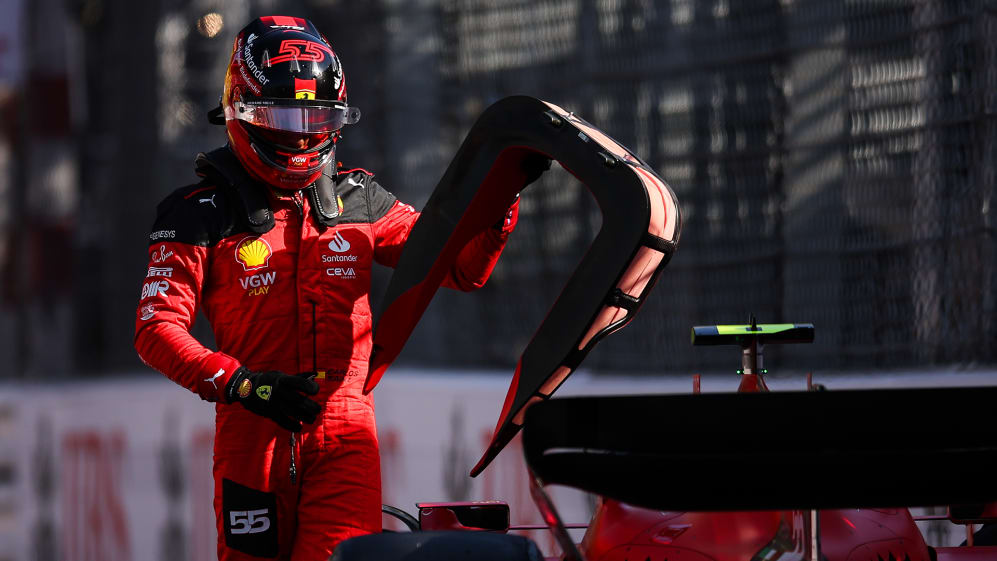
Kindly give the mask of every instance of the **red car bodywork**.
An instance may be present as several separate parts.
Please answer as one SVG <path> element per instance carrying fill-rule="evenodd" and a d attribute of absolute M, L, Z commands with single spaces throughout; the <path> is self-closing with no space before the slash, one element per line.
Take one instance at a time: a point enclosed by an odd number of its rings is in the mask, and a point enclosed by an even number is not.
<path fill-rule="evenodd" d="M 654 511 L 630 506 L 611 500 L 602 500 L 579 548 L 588 561 L 622 561 L 628 559 L 673 559 L 723 561 L 742 561 L 782 559 L 801 559 L 804 549 L 804 513 L 800 511 L 776 511 L 709 513 Z M 885 561 L 889 559 L 917 561 L 931 559 L 929 551 L 910 513 L 905 509 L 874 510 L 870 509 L 824 511 L 820 513 L 821 553 L 829 561 Z"/>

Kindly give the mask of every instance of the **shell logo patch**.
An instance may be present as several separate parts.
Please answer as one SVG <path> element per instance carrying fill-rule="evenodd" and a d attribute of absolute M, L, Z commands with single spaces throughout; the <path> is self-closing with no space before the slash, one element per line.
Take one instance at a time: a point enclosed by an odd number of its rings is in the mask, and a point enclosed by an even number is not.
<path fill-rule="evenodd" d="M 269 259 L 272 253 L 272 249 L 264 239 L 259 237 L 247 237 L 238 243 L 235 250 L 235 258 L 244 267 L 245 271 L 250 271 L 268 267 Z"/>
<path fill-rule="evenodd" d="M 295 78 L 295 99 L 315 100 L 316 96 L 316 79 L 304 80 Z"/>
<path fill-rule="evenodd" d="M 244 398 L 248 397 L 250 393 L 252 388 L 252 384 L 248 379 L 244 379 L 241 383 L 238 389 L 238 394 L 240 398 Z"/>

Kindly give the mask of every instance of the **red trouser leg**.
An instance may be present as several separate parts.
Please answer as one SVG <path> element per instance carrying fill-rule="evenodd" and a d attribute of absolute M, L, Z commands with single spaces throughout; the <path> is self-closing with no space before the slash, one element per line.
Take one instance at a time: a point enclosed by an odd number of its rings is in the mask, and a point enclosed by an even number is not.
<path fill-rule="evenodd" d="M 271 421 L 244 411 L 232 411 L 220 417 L 216 435 L 214 472 L 215 488 L 214 504 L 218 534 L 218 561 L 244 561 L 266 559 L 289 560 L 296 530 L 295 512 L 298 499 L 298 487 L 291 483 L 289 475 L 290 456 L 289 433 L 279 428 Z"/>
<path fill-rule="evenodd" d="M 346 434 L 341 433 L 333 434 L 327 426 L 322 449 L 302 453 L 302 478 L 297 513 L 297 528 L 291 561 L 326 561 L 338 543 L 352 537 L 381 531 L 381 494 L 379 453 L 373 422 L 366 426 L 355 426 Z"/>
<path fill-rule="evenodd" d="M 215 509 L 217 520 L 219 561 L 244 561 L 266 559 L 301 561 L 326 561 L 337 544 L 352 537 L 381 531 L 380 462 L 373 418 L 362 415 L 362 409 L 351 422 L 332 422 L 308 428 L 297 440 L 304 449 L 296 449 L 297 480 L 293 485 L 289 478 L 290 455 L 289 433 L 279 428 L 271 421 L 244 411 L 230 410 L 219 418 L 215 450 Z"/>
<path fill-rule="evenodd" d="M 215 508 L 219 540 L 218 547 L 218 561 L 235 561 L 267 559 L 289 560 L 296 530 L 295 509 L 298 490 L 290 484 L 287 467 L 289 459 L 286 451 L 281 452 L 279 447 L 277 453 L 263 457 L 256 455 L 229 455 L 215 459 Z"/>

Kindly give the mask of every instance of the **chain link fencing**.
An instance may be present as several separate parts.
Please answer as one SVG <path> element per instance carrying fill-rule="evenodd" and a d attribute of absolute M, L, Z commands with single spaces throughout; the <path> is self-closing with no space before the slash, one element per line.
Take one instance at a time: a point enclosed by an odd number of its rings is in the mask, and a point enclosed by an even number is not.
<path fill-rule="evenodd" d="M 752 313 L 762 322 L 813 322 L 818 334 L 813 345 L 768 349 L 769 363 L 783 369 L 827 371 L 989 365 L 997 363 L 997 279 L 993 216 L 997 70 L 997 7 L 993 1 L 807 0 L 668 0 L 512 0 L 227 2 L 167 0 L 153 5 L 102 4 L 98 16 L 80 20 L 86 118 L 77 130 L 80 202 L 76 247 L 75 347 L 81 370 L 100 371 L 138 365 L 130 344 L 134 308 L 144 269 L 145 239 L 157 199 L 193 180 L 192 156 L 225 142 L 222 129 L 208 125 L 203 114 L 217 103 L 233 35 L 251 17 L 266 12 L 306 15 L 324 30 L 344 62 L 351 104 L 361 107 L 363 119 L 347 131 L 338 155 L 346 165 L 368 167 L 383 185 L 418 208 L 425 202 L 478 113 L 501 97 L 520 93 L 546 99 L 581 115 L 642 156 L 676 190 L 685 218 L 682 244 L 632 325 L 601 343 L 583 365 L 602 372 L 675 373 L 736 368 L 736 353 L 691 348 L 688 329 L 695 324 L 744 323 Z M 582 184 L 557 165 L 523 194 L 521 222 L 488 286 L 473 295 L 440 292 L 400 359 L 405 364 L 435 367 L 508 367 L 512 366 L 600 226 L 600 212 Z M 211 11 L 225 24 L 214 36 L 202 18 Z M 373 291 L 375 308 L 389 272 L 381 271 Z M 196 333 L 211 339 L 203 318 Z"/>

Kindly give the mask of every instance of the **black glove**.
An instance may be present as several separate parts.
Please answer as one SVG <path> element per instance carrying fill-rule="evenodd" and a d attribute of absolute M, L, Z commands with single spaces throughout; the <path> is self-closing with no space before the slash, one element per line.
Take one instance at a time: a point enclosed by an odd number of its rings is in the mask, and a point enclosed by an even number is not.
<path fill-rule="evenodd" d="M 526 175 L 526 180 L 524 187 L 529 185 L 536 181 L 545 172 L 551 168 L 552 160 L 544 155 L 536 152 L 530 152 L 522 161 L 521 167 Z"/>
<path fill-rule="evenodd" d="M 296 433 L 302 429 L 301 423 L 313 423 L 321 410 L 321 406 L 304 395 L 316 395 L 319 390 L 318 383 L 310 376 L 292 376 L 277 371 L 255 372 L 241 366 L 232 376 L 226 388 L 226 394 L 229 402 L 239 402 L 249 411 L 271 419 L 283 428 Z"/>

